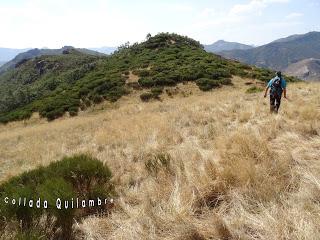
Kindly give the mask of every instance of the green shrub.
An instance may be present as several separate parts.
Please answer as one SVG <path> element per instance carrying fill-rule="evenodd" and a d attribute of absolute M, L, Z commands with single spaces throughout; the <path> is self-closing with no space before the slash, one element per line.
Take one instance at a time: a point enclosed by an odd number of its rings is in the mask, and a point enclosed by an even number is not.
<path fill-rule="evenodd" d="M 81 154 L 70 157 L 65 157 L 60 161 L 53 163 L 46 167 L 41 167 L 37 169 L 27 172 L 15 177 L 0 185 L 0 198 L 10 197 L 12 199 L 26 198 L 35 202 L 40 198 L 47 201 L 49 207 L 33 208 L 9 204 L 0 205 L 0 215 L 5 219 L 4 224 L 12 226 L 15 225 L 19 230 L 18 234 L 23 238 L 25 235 L 20 233 L 39 232 L 48 233 L 49 231 L 62 239 L 72 239 L 74 219 L 79 219 L 89 214 L 103 211 L 108 209 L 100 207 L 79 209 L 73 208 L 69 205 L 67 210 L 63 205 L 62 209 L 58 209 L 55 205 L 58 197 L 64 204 L 64 199 L 71 204 L 71 200 L 78 198 L 82 200 L 88 200 L 94 197 L 102 199 L 114 195 L 114 189 L 111 183 L 110 185 L 111 173 L 110 169 L 100 161 L 88 155 Z M 53 229 L 46 229 L 46 225 L 42 223 L 44 218 L 53 223 Z"/>
<path fill-rule="evenodd" d="M 232 85 L 232 80 L 228 78 L 221 78 L 223 79 L 219 79 L 218 82 L 223 85 Z"/>
<path fill-rule="evenodd" d="M 208 91 L 214 88 L 216 88 L 220 86 L 220 85 L 219 81 L 211 79 L 205 78 L 201 78 L 196 81 L 196 83 L 200 90 L 204 91 Z"/>
<path fill-rule="evenodd" d="M 104 100 L 102 96 L 98 95 L 93 95 L 91 98 L 93 102 L 93 103 L 98 104 L 102 102 L 104 101 L 102 100 Z"/>
<path fill-rule="evenodd" d="M 263 90 L 263 88 L 255 86 L 251 87 L 246 90 L 246 93 L 250 93 L 248 94 L 262 92 Z"/>
<path fill-rule="evenodd" d="M 218 69 L 216 70 L 212 73 L 212 74 L 211 78 L 215 80 L 217 80 L 223 78 L 228 78 L 232 77 L 231 73 L 226 69 Z"/>
<path fill-rule="evenodd" d="M 136 71 L 136 74 L 140 76 L 141 77 L 146 77 L 150 76 L 150 71 L 148 70 L 142 69 L 144 70 L 140 70 Z"/>
<path fill-rule="evenodd" d="M 79 110 L 78 107 L 77 107 L 71 106 L 73 107 L 69 107 L 68 111 L 71 117 L 72 116 L 76 116 L 77 115 Z"/>
<path fill-rule="evenodd" d="M 153 78 L 153 82 L 155 83 L 155 86 L 172 86 L 176 84 L 177 82 L 172 79 L 171 79 L 162 73 L 157 75 Z"/>
<path fill-rule="evenodd" d="M 143 77 L 138 80 L 138 81 L 141 86 L 146 87 L 151 87 L 155 85 L 155 81 L 154 83 L 153 79 L 145 77 Z"/>
<path fill-rule="evenodd" d="M 158 98 L 163 92 L 163 87 L 155 87 L 151 89 L 151 93 L 153 94 L 154 98 Z"/>
<path fill-rule="evenodd" d="M 45 117 L 46 118 L 50 121 L 51 121 L 58 118 L 63 116 L 64 114 L 64 109 L 62 108 L 57 108 L 59 109 L 55 109 L 50 111 L 41 111 L 40 114 L 41 117 Z"/>
<path fill-rule="evenodd" d="M 154 95 L 150 92 L 145 92 L 147 93 L 143 93 L 140 95 L 140 99 L 145 102 L 146 102 L 154 98 Z"/>
<path fill-rule="evenodd" d="M 90 89 L 88 87 L 84 87 L 80 89 L 79 92 L 79 97 L 86 96 L 90 93 Z"/>
<path fill-rule="evenodd" d="M 140 95 L 140 99 L 145 102 L 146 102 L 152 99 L 159 99 L 159 97 L 163 92 L 163 87 L 155 87 L 153 88 L 152 88 L 150 92 L 143 93 Z"/>

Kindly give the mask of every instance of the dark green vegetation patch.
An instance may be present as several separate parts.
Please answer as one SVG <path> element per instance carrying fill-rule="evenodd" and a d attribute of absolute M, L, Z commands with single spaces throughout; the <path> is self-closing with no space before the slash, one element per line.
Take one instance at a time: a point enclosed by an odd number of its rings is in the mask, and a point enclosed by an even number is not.
<path fill-rule="evenodd" d="M 254 86 L 249 88 L 246 90 L 247 91 L 245 92 L 250 94 L 251 93 L 255 93 L 262 92 L 264 89 L 260 87 Z"/>
<path fill-rule="evenodd" d="M 0 75 L 0 122 L 5 123 L 15 120 L 20 120 L 29 118 L 33 112 L 39 112 L 40 116 L 52 120 L 62 116 L 67 112 L 72 116 L 77 115 L 79 108 L 83 110 L 93 104 L 99 103 L 105 100 L 116 101 L 131 90 L 130 83 L 130 71 L 139 77 L 138 81 L 133 84 L 143 88 L 154 88 L 166 86 L 173 86 L 180 82 L 195 81 L 201 90 L 207 91 L 216 87 L 231 83 L 231 76 L 237 76 L 267 81 L 273 77 L 274 73 L 269 70 L 253 67 L 234 61 L 224 59 L 220 56 L 205 52 L 201 44 L 192 39 L 174 34 L 161 33 L 153 37 L 149 37 L 146 41 L 140 44 L 136 43 L 132 45 L 126 44 L 122 46 L 112 55 L 107 57 L 87 55 L 74 50 L 63 55 L 57 56 L 44 56 L 22 62 L 14 69 Z M 149 93 L 150 98 L 155 94 Z M 142 99 L 147 99 L 146 94 Z M 286 78 L 290 81 L 295 79 Z"/>
<path fill-rule="evenodd" d="M 0 197 L 1 201 L 0 210 L 0 238 L 8 232 L 15 230 L 16 235 L 14 239 L 34 239 L 30 236 L 47 236 L 42 239 L 71 239 L 73 235 L 73 224 L 74 220 L 81 220 L 82 217 L 92 214 L 108 211 L 108 205 L 104 205 L 98 206 L 97 201 L 100 199 L 110 198 L 114 191 L 112 184 L 110 184 L 111 173 L 108 167 L 98 160 L 88 155 L 76 155 L 72 157 L 65 157 L 61 161 L 55 162 L 46 167 L 41 167 L 37 169 L 27 172 L 15 177 L 0 185 Z M 95 206 L 83 208 L 71 208 L 71 200 L 74 199 L 74 206 L 76 206 L 76 198 L 83 200 L 95 200 Z M 24 198 L 27 198 L 27 205 L 31 199 L 34 203 L 33 207 L 27 207 L 23 205 Z M 62 202 L 62 209 L 57 208 L 56 202 L 59 197 Z M 36 206 L 36 202 L 40 197 L 41 201 L 40 209 Z M 48 203 L 47 209 L 42 205 L 45 199 Z M 68 209 L 65 209 L 64 200 L 69 202 Z M 8 197 L 9 204 L 4 204 L 4 199 Z M 18 204 L 19 198 L 22 198 L 20 207 Z M 13 199 L 15 199 L 15 205 L 11 204 Z"/>
<path fill-rule="evenodd" d="M 140 95 L 140 99 L 145 102 L 147 102 L 152 99 L 159 99 L 159 97 L 163 92 L 163 87 L 155 87 L 153 88 L 152 88 L 150 92 L 143 93 Z"/>

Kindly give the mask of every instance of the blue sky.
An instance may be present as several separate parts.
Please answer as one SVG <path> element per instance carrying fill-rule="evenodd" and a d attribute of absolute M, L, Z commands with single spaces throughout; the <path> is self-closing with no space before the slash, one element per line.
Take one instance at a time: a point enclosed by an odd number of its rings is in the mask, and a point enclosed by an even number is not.
<path fill-rule="evenodd" d="M 311 31 L 320 31 L 320 0 L 228 0 L 220 1 L 198 0 L 188 0 L 184 1 L 176 0 L 149 1 L 145 0 L 86 0 L 0 0 L 0 47 L 22 48 L 29 47 L 39 47 L 59 48 L 65 45 L 70 45 L 78 47 L 88 47 L 117 46 L 127 41 L 134 42 L 143 40 L 147 33 L 155 34 L 159 32 L 174 32 L 189 36 L 205 44 L 212 43 L 220 39 L 231 41 L 236 41 L 248 44 L 262 45 L 276 39 L 290 35 L 305 33 Z"/>

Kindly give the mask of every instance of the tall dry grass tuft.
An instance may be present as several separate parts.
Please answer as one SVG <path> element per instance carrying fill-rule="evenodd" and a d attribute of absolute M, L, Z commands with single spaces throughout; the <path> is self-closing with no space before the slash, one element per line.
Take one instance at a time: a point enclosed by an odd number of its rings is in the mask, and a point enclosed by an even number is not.
<path fill-rule="evenodd" d="M 317 239 L 320 234 L 320 134 L 320 99 L 319 95 L 320 85 L 301 83 L 289 85 L 288 94 L 290 101 L 283 100 L 279 115 L 270 115 L 268 109 L 268 100 L 263 99 L 260 93 L 247 94 L 243 79 L 234 79 L 235 85 L 205 93 L 199 92 L 192 84 L 180 85 L 178 91 L 193 92 L 187 97 L 177 94 L 172 97 L 162 94 L 163 102 L 155 101 L 141 104 L 138 93 L 127 96 L 114 105 L 105 104 L 99 107 L 104 111 L 89 111 L 71 119 L 66 118 L 49 123 L 39 120 L 33 119 L 24 123 L 12 123 L 6 126 L 0 126 L 0 152 L 1 180 L 40 165 L 45 165 L 65 155 L 82 152 L 87 152 L 107 163 L 113 173 L 113 180 L 119 196 L 115 203 L 114 211 L 109 216 L 90 217 L 77 225 L 83 239 L 164 239 L 168 240 L 193 239 Z"/>
<path fill-rule="evenodd" d="M 260 201 L 267 201 L 276 199 L 277 197 L 281 197 L 281 193 L 288 191 L 293 188 L 291 182 L 291 169 L 292 159 L 288 156 L 281 156 L 274 152 L 272 152 L 272 148 L 262 136 L 257 136 L 249 130 L 243 131 L 239 130 L 227 137 L 221 137 L 216 140 L 217 149 L 221 152 L 221 158 L 219 166 L 221 169 L 218 174 L 219 176 L 218 181 L 226 190 L 236 189 L 244 195 L 248 195 L 249 198 Z"/>

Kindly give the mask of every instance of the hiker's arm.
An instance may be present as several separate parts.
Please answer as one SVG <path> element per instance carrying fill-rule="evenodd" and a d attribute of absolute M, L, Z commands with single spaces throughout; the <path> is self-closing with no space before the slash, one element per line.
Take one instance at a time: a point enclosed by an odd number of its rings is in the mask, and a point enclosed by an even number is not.
<path fill-rule="evenodd" d="M 283 89 L 284 98 L 287 98 L 286 93 L 286 88 Z"/>
<path fill-rule="evenodd" d="M 268 93 L 269 88 L 271 87 L 272 79 L 268 82 L 268 83 L 265 89 L 264 98 L 266 98 Z"/>
<path fill-rule="evenodd" d="M 267 93 L 268 93 L 269 86 L 268 85 L 265 89 L 265 92 L 264 97 L 267 97 Z"/>

